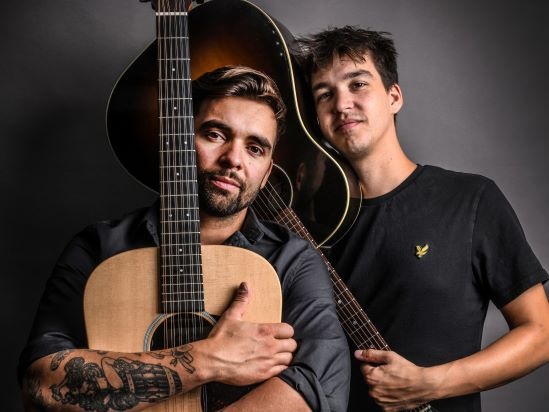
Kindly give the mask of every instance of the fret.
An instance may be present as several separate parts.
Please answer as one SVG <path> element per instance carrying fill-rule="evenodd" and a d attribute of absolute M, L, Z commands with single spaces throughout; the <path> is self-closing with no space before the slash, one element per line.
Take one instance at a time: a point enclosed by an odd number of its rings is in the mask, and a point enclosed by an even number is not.
<path fill-rule="evenodd" d="M 159 82 L 166 81 L 179 81 L 183 82 L 184 81 L 188 81 L 190 84 L 191 79 L 189 78 L 159 78 L 158 80 Z"/>
<path fill-rule="evenodd" d="M 187 16 L 187 12 L 156 12 L 155 14 L 158 16 Z"/>
<path fill-rule="evenodd" d="M 170 116 L 159 116 L 159 119 L 192 119 L 193 117 L 194 116 L 186 115 L 172 115 Z"/>
<path fill-rule="evenodd" d="M 174 101 L 180 100 L 187 101 L 192 100 L 192 97 L 171 97 L 169 98 L 160 98 L 157 100 L 162 101 Z"/>
<path fill-rule="evenodd" d="M 164 309 L 165 307 L 164 313 L 185 313 L 200 312 L 204 311 L 203 294 L 200 294 L 192 299 L 188 299 L 184 301 L 176 299 L 169 299 L 166 297 L 162 297 L 162 302 Z"/>
<path fill-rule="evenodd" d="M 202 279 L 203 273 L 195 274 L 167 273 L 162 277 L 166 280 L 164 286 L 169 286 L 174 283 L 184 284 L 185 283 L 191 283 L 202 284 Z"/>
<path fill-rule="evenodd" d="M 184 73 L 186 73 L 185 77 L 190 77 L 190 70 L 187 70 L 187 66 L 189 65 L 190 60 L 182 59 L 189 54 L 186 47 L 181 45 L 176 42 L 159 42 L 158 45 L 159 51 L 159 55 L 157 60 L 162 61 L 183 61 L 184 63 L 177 66 L 183 69 Z M 162 69 L 168 66 L 166 66 L 159 68 Z M 162 73 L 162 70 L 159 70 L 159 73 Z"/>
<path fill-rule="evenodd" d="M 188 209 L 199 210 L 199 207 L 192 207 L 184 208 L 178 207 L 166 208 L 162 208 L 161 206 L 160 210 L 166 211 L 177 210 L 186 210 Z"/>
<path fill-rule="evenodd" d="M 185 295 L 189 295 L 193 296 L 201 293 L 203 291 L 201 290 L 194 290 L 188 291 L 182 290 L 184 291 L 168 292 L 161 292 L 161 294 L 165 296 L 178 295 L 183 295 L 183 299 L 184 297 L 185 301 L 189 301 L 188 300 L 185 296 Z"/>
<path fill-rule="evenodd" d="M 160 135 L 163 139 L 162 141 L 169 144 L 170 141 L 177 143 L 177 140 L 171 139 L 164 139 L 171 136 L 174 137 L 179 135 L 182 133 L 189 134 L 194 133 L 194 122 L 192 117 L 188 117 L 180 120 L 177 124 L 178 130 L 170 129 L 175 125 L 170 122 L 166 122 L 165 119 L 160 119 Z"/>
<path fill-rule="evenodd" d="M 159 107 L 159 112 L 161 121 L 164 121 L 165 118 L 183 117 L 193 117 L 193 110 L 192 103 L 190 98 L 174 98 L 163 98 L 163 99 Z"/>
<path fill-rule="evenodd" d="M 164 194 L 163 196 L 167 198 L 173 198 L 186 197 L 190 197 L 199 196 L 195 193 L 189 193 L 191 194 L 184 193 L 181 193 L 177 194 Z"/>
<path fill-rule="evenodd" d="M 200 221 L 197 219 L 192 219 L 184 220 L 178 219 L 180 220 L 174 220 L 164 219 L 163 223 L 166 224 L 186 223 L 190 224 L 197 223 Z"/>

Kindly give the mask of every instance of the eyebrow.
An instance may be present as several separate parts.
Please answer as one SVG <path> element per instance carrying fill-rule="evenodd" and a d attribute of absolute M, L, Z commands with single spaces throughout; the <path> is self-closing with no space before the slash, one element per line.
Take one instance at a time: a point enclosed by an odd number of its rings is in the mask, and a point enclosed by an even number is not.
<path fill-rule="evenodd" d="M 343 79 L 343 80 L 347 80 L 362 76 L 365 76 L 370 78 L 374 78 L 373 74 L 369 71 L 364 69 L 359 69 L 361 70 L 357 70 L 349 72 L 344 74 Z M 325 88 L 326 88 L 330 85 L 326 82 L 322 82 L 318 83 L 312 87 L 312 91 L 313 93 L 320 89 Z"/>
<path fill-rule="evenodd" d="M 234 133 L 231 127 L 225 123 L 215 119 L 211 119 L 204 122 L 199 126 L 198 131 L 203 131 L 212 128 L 219 129 L 229 135 L 235 134 Z M 269 139 L 264 136 L 258 135 L 251 135 L 247 137 L 253 140 L 257 144 L 268 150 L 272 150 L 273 146 L 270 142 Z"/>

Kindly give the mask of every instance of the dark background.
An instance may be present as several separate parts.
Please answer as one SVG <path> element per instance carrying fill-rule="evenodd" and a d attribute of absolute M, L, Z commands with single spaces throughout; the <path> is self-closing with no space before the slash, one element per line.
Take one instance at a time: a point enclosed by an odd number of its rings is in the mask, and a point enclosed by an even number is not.
<path fill-rule="evenodd" d="M 118 76 L 154 37 L 154 17 L 150 7 L 135 0 L 76 0 L 36 1 L 24 0 L 5 3 L 0 19 L 1 58 L 0 169 L 3 227 L 1 241 L 4 285 L 0 291 L 4 329 L 2 343 L 4 384 L 1 402 L 2 410 L 21 411 L 15 372 L 18 354 L 25 342 L 41 292 L 55 260 L 73 234 L 90 222 L 116 216 L 151 202 L 155 196 L 126 174 L 110 151 L 104 127 L 105 110 L 111 89 Z M 526 1 L 327 0 L 275 1 L 260 0 L 256 3 L 296 34 L 304 34 L 333 25 L 355 24 L 392 32 L 400 54 L 400 75 L 406 103 L 398 119 L 399 134 L 406 150 L 416 162 L 488 175 L 498 183 L 515 208 L 531 245 L 544 266 L 549 268 L 549 235 L 548 228 L 549 116 L 547 112 L 548 74 L 549 4 L 544 0 Z M 545 366 L 526 378 L 483 394 L 484 411 L 547 411 L 549 367 Z M 490 308 L 483 343 L 488 344 L 505 331 L 505 323 L 497 310 Z"/>

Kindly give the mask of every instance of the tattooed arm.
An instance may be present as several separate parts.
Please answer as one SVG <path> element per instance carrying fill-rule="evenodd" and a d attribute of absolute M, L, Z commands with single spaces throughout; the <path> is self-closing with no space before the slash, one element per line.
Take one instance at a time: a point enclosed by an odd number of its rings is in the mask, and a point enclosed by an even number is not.
<path fill-rule="evenodd" d="M 293 330 L 288 324 L 256 324 L 240 320 L 248 302 L 246 289 L 240 288 L 235 300 L 221 318 L 207 339 L 170 349 L 140 353 L 127 353 L 107 352 L 85 349 L 67 350 L 43 357 L 33 362 L 26 372 L 23 383 L 23 393 L 26 410 L 76 410 L 113 411 L 128 410 L 137 411 L 147 407 L 152 403 L 164 400 L 173 395 L 189 391 L 200 385 L 213 381 L 237 385 L 247 385 L 263 381 L 276 375 L 287 368 L 297 344 L 292 338 Z"/>

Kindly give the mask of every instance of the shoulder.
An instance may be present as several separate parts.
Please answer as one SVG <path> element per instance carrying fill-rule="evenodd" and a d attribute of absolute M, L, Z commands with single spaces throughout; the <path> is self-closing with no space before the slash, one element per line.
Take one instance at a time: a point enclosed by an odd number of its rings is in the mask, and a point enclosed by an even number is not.
<path fill-rule="evenodd" d="M 110 219 L 97 222 L 87 226 L 74 236 L 65 249 L 61 256 L 60 261 L 71 262 L 69 261 L 86 259 L 98 263 L 116 254 L 124 251 L 141 247 L 154 246 L 154 238 L 149 234 L 150 228 L 150 216 L 152 207 L 144 207 L 136 210 L 118 218 Z M 151 224 L 156 228 L 156 222 Z"/>
<path fill-rule="evenodd" d="M 428 184 L 442 186 L 446 187 L 449 190 L 461 190 L 476 191 L 482 189 L 488 185 L 495 185 L 493 180 L 478 174 L 454 171 L 435 166 L 425 165 L 427 166 L 423 166 L 423 171 L 421 175 L 421 181 Z"/>
<path fill-rule="evenodd" d="M 294 232 L 286 227 L 273 221 L 268 221 L 262 220 L 259 222 L 264 233 L 264 238 L 273 242 L 278 243 L 280 247 L 289 248 L 293 250 L 296 254 L 305 253 L 312 253 L 317 256 L 316 249 L 312 246 L 310 242 L 302 238 Z"/>

